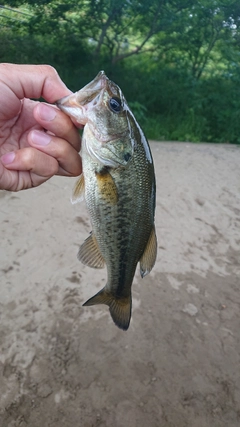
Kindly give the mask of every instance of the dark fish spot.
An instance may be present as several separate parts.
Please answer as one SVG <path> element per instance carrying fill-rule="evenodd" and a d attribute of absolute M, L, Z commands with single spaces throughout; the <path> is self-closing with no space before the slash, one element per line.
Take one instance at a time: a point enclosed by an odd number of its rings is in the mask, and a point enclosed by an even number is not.
<path fill-rule="evenodd" d="M 104 166 L 102 167 L 101 167 L 99 171 L 95 171 L 96 174 L 104 175 L 108 174 L 110 169 L 109 166 Z"/>
<path fill-rule="evenodd" d="M 130 153 L 127 153 L 124 155 L 124 159 L 126 162 L 130 159 L 131 155 Z"/>

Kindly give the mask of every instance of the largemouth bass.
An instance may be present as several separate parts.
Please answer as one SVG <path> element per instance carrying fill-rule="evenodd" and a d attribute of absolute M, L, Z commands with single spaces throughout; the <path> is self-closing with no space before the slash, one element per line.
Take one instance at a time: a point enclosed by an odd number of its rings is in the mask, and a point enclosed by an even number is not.
<path fill-rule="evenodd" d="M 76 184 L 73 194 L 73 202 L 85 197 L 87 208 L 90 215 L 92 231 L 80 248 L 78 255 L 79 260 L 84 264 L 94 268 L 103 268 L 106 263 L 108 277 L 106 286 L 86 302 L 84 306 L 99 304 L 104 304 L 108 305 L 113 320 L 120 329 L 127 330 L 130 324 L 132 303 L 131 288 L 137 264 L 140 262 L 140 273 L 142 278 L 150 272 L 155 263 L 157 251 L 157 242 L 154 223 L 155 205 L 155 178 L 153 160 L 148 143 L 141 129 L 129 107 L 120 88 L 106 77 L 105 73 L 101 71 L 94 80 L 79 91 L 64 98 L 57 102 L 58 107 L 76 121 L 84 126 L 81 152 L 83 172 Z"/>

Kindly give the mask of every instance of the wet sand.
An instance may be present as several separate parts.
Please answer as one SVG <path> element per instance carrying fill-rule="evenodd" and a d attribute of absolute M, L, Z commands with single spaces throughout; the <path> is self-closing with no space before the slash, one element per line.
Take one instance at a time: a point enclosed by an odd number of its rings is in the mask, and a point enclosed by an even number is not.
<path fill-rule="evenodd" d="M 75 179 L 56 177 L 38 188 L 18 193 L 0 192 L 1 243 L 0 252 L 0 427 L 147 427 L 238 427 L 240 423 L 240 175 L 240 147 L 227 145 L 151 142 L 155 163 L 157 183 L 157 200 L 156 223 L 159 249 L 157 263 L 152 273 L 142 280 L 137 270 L 133 286 L 133 313 L 129 331 L 123 332 L 113 324 L 106 306 L 82 307 L 82 303 L 102 288 L 106 280 L 106 271 L 90 269 L 76 259 L 79 244 L 88 236 L 90 225 L 84 204 L 71 205 L 70 198 Z"/>

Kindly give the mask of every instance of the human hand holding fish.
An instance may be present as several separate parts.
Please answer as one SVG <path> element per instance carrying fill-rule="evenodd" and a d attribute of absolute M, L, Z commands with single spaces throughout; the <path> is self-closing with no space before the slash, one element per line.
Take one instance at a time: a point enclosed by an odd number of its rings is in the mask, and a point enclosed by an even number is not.
<path fill-rule="evenodd" d="M 0 114 L 0 189 L 15 191 L 38 186 L 55 174 L 70 176 L 81 175 L 81 161 L 78 153 L 80 146 L 80 138 L 75 124 L 84 126 L 81 155 L 83 164 L 83 172 L 74 188 L 73 201 L 85 198 L 92 225 L 92 231 L 80 248 L 78 258 L 82 263 L 94 268 L 107 267 L 108 279 L 104 288 L 83 305 L 107 304 L 115 325 L 126 331 L 130 325 L 132 303 L 131 288 L 137 264 L 140 263 L 140 273 L 142 277 L 146 276 L 154 266 L 157 252 L 157 242 L 154 223 L 155 207 L 155 178 L 153 161 L 149 145 L 140 127 L 130 109 L 119 87 L 108 79 L 104 72 L 100 72 L 95 79 L 73 95 L 66 87 L 52 67 L 28 65 L 0 64 L 0 91 L 1 95 Z M 41 97 L 51 104 L 61 97 L 57 103 L 57 107 L 31 100 Z"/>
<path fill-rule="evenodd" d="M 81 173 L 81 160 L 78 153 L 81 143 L 79 133 L 72 120 L 55 106 L 33 100 L 29 98 L 38 99 L 42 96 L 48 103 L 53 103 L 59 98 L 71 93 L 60 79 L 55 69 L 47 65 L 32 65 L 0 64 L 0 92 L 1 96 L 0 111 L 0 189 L 15 191 L 38 186 L 54 175 L 77 176 Z"/>

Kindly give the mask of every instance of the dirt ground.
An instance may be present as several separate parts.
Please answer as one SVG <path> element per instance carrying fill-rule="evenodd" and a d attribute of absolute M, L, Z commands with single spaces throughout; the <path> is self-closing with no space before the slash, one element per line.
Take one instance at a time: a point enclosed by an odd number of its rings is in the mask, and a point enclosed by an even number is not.
<path fill-rule="evenodd" d="M 74 179 L 57 177 L 38 188 L 19 193 L 0 192 L 1 241 L 0 246 L 0 427 L 7 427 L 225 427 L 236 427 L 240 425 L 240 174 L 240 147 L 227 145 L 151 142 L 155 163 L 157 182 L 157 200 L 156 223 L 159 249 L 157 263 L 152 273 L 142 280 L 137 270 L 133 285 L 133 315 L 129 330 L 124 333 L 113 324 L 106 306 L 82 307 L 82 303 L 97 292 L 106 281 L 106 270 L 94 270 L 80 264 L 76 257 L 79 244 L 87 237 L 90 230 L 89 219 L 83 204 L 71 205 L 70 200 Z"/>

